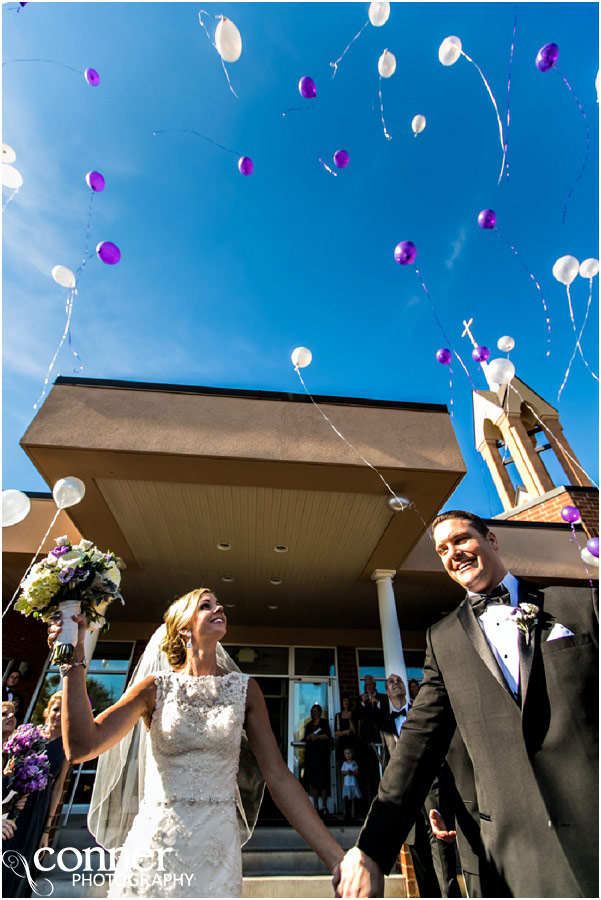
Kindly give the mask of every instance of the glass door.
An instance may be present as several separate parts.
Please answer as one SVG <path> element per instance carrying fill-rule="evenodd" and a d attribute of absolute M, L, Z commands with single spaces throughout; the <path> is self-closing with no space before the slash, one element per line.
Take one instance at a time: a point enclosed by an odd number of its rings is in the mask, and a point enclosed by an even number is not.
<path fill-rule="evenodd" d="M 305 742 L 303 741 L 305 725 L 310 718 L 311 707 L 317 703 L 323 708 L 323 717 L 329 722 L 332 733 L 334 725 L 333 678 L 324 678 L 317 680 L 291 677 L 290 682 L 289 716 L 288 731 L 289 736 L 288 757 L 288 766 L 298 780 L 304 784 Z M 335 755 L 333 749 L 330 754 L 330 795 L 328 799 L 328 812 L 337 812 L 336 769 Z"/>

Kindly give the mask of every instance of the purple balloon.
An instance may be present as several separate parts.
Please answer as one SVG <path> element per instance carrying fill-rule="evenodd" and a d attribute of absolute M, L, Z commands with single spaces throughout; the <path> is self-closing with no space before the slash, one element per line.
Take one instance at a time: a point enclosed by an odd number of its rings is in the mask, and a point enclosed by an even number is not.
<path fill-rule="evenodd" d="M 244 156 L 239 159 L 238 163 L 238 167 L 241 174 L 247 176 L 252 174 L 254 169 L 254 164 L 251 158 L 246 156 Z"/>
<path fill-rule="evenodd" d="M 578 509 L 574 506 L 570 505 L 565 505 L 561 511 L 561 515 L 564 521 L 571 524 L 578 522 L 580 519 L 580 513 Z"/>
<path fill-rule="evenodd" d="M 493 229 L 496 224 L 496 213 L 491 209 L 484 209 L 479 213 L 478 218 L 478 222 L 479 226 L 483 229 Z"/>
<path fill-rule="evenodd" d="M 100 82 L 100 77 L 98 73 L 95 69 L 91 68 L 86 68 L 84 72 L 84 77 L 87 82 L 92 86 L 98 86 Z"/>
<path fill-rule="evenodd" d="M 93 192 L 100 192 L 104 190 L 105 186 L 105 180 L 102 174 L 96 171 L 90 171 L 85 175 L 86 182 Z"/>
<path fill-rule="evenodd" d="M 345 168 L 349 162 L 349 155 L 347 151 L 341 149 L 341 150 L 336 151 L 333 157 L 334 164 L 341 169 Z"/>
<path fill-rule="evenodd" d="M 397 263 L 401 265 L 407 265 L 413 263 L 417 254 L 417 249 L 414 243 L 410 241 L 401 241 L 396 247 L 394 251 L 394 258 Z"/>
<path fill-rule="evenodd" d="M 595 537 L 587 541 L 587 548 L 593 557 L 599 558 L 599 537 Z"/>
<path fill-rule="evenodd" d="M 479 344 L 472 352 L 472 359 L 476 362 L 486 362 L 490 357 L 490 350 L 485 346 Z"/>
<path fill-rule="evenodd" d="M 100 260 L 106 264 L 113 265 L 119 262 L 121 257 L 121 253 L 118 247 L 113 242 L 108 241 L 98 243 L 96 248 L 96 252 Z"/>
<path fill-rule="evenodd" d="M 306 99 L 311 99 L 316 97 L 316 86 L 314 80 L 309 76 L 303 76 L 299 81 L 298 88 L 302 97 Z"/>
<path fill-rule="evenodd" d="M 443 365 L 450 365 L 452 357 L 450 350 L 447 348 L 440 348 L 436 353 L 436 358 L 439 363 Z"/>
<path fill-rule="evenodd" d="M 542 72 L 547 71 L 553 67 L 558 59 L 559 49 L 555 43 L 546 43 L 539 51 L 536 57 L 535 63 L 538 69 Z"/>

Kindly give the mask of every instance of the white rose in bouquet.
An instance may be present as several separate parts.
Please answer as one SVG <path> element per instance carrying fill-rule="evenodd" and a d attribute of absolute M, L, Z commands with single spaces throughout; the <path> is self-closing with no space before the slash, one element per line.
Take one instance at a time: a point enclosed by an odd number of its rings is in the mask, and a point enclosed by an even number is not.
<path fill-rule="evenodd" d="M 76 545 L 74 545 L 75 547 L 85 551 L 89 550 L 93 545 L 92 541 L 87 540 L 83 539 Z"/>
<path fill-rule="evenodd" d="M 121 582 L 121 573 L 116 565 L 113 563 L 106 569 L 104 573 L 105 577 L 110 579 L 118 588 Z"/>

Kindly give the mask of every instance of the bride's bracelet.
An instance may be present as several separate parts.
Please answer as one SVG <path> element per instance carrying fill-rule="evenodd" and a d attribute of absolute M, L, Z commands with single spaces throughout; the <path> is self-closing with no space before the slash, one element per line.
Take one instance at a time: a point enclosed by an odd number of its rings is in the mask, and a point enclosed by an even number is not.
<path fill-rule="evenodd" d="M 76 661 L 67 664 L 59 665 L 59 672 L 62 678 L 72 669 L 78 666 L 82 666 L 87 667 L 88 663 L 87 659 L 85 657 L 80 661 Z"/>

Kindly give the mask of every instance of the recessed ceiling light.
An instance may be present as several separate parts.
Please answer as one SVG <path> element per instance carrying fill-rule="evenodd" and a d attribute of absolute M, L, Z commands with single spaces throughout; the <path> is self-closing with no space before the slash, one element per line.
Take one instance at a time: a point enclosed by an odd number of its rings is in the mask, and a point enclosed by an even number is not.
<path fill-rule="evenodd" d="M 230 550 L 232 545 L 226 542 L 221 542 L 217 544 L 217 549 L 224 551 Z"/>
<path fill-rule="evenodd" d="M 283 553 L 288 552 L 288 547 L 284 545 L 277 545 L 274 547 L 274 551 L 278 553 Z"/>
<path fill-rule="evenodd" d="M 235 604 L 233 603 L 227 603 L 224 605 L 228 608 L 234 608 L 235 606 Z"/>
<path fill-rule="evenodd" d="M 222 582 L 229 583 L 233 582 L 235 580 L 234 576 L 228 575 L 226 576 L 222 576 L 221 578 Z"/>
<path fill-rule="evenodd" d="M 273 585 L 278 585 L 282 583 L 282 578 L 278 577 L 272 577 L 269 582 Z"/>
<path fill-rule="evenodd" d="M 276 610 L 278 607 L 278 605 L 269 605 L 269 607 L 267 607 L 271 610 Z"/>

